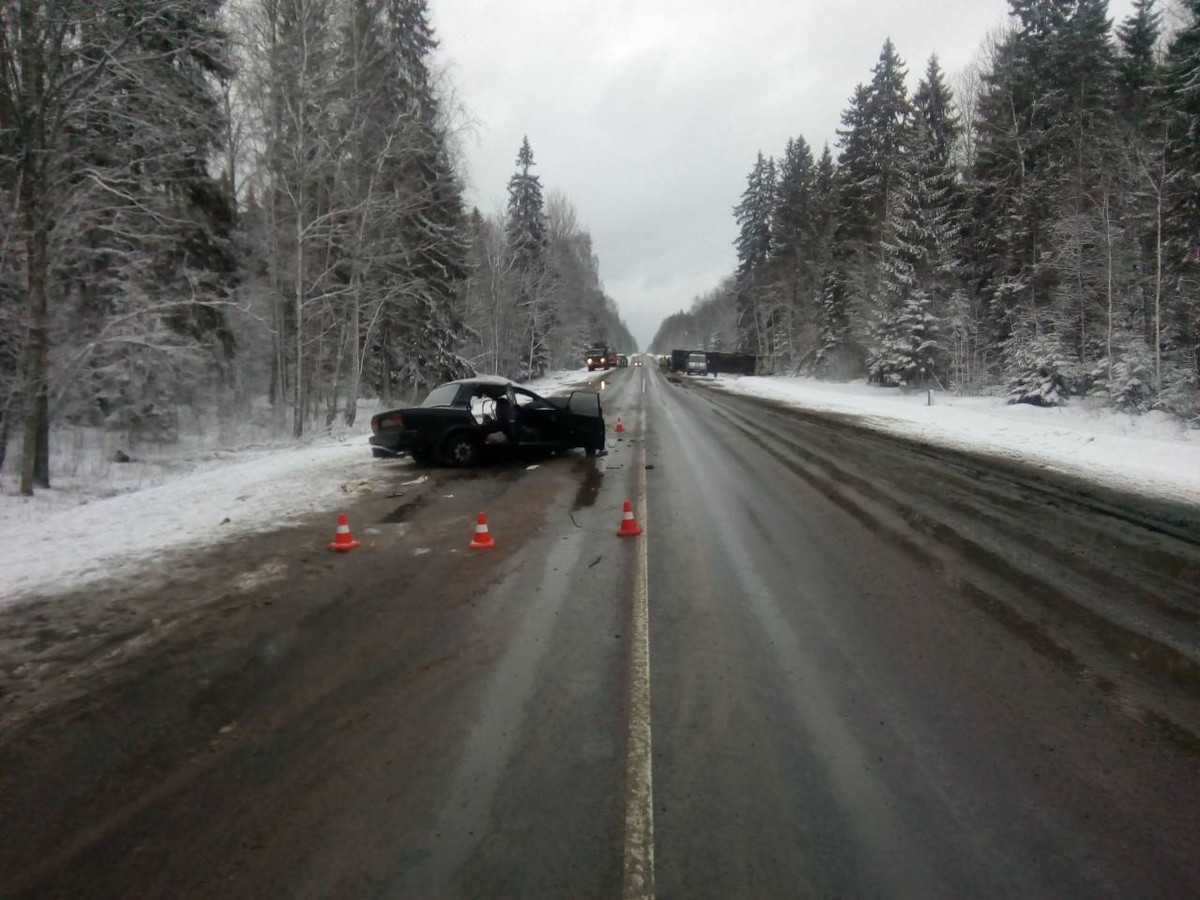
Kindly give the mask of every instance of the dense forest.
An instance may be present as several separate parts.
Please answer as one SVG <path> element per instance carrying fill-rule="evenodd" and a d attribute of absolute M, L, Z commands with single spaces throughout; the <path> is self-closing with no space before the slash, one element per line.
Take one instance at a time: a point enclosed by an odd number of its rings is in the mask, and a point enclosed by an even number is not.
<path fill-rule="evenodd" d="M 185 411 L 206 408 L 235 417 L 264 402 L 278 427 L 299 436 L 339 419 L 353 423 L 360 396 L 399 403 L 442 381 L 479 371 L 524 379 L 558 366 L 575 366 L 588 343 L 633 344 L 612 300 L 604 295 L 590 238 L 565 195 L 543 190 L 530 143 L 517 147 L 506 212 L 489 217 L 466 209 L 451 86 L 438 74 L 426 0 L 14 0 L 0 4 L 0 467 L 11 442 L 19 454 L 21 492 L 49 485 L 50 430 L 68 424 L 122 430 L 132 439 L 171 439 Z"/>
<path fill-rule="evenodd" d="M 1114 29 L 1105 0 L 1011 0 L 1007 26 L 987 40 L 976 65 L 951 87 L 935 56 L 929 60 L 914 92 L 909 93 L 906 65 L 889 39 L 867 81 L 856 86 L 842 116 L 835 157 L 827 145 L 817 154 L 801 135 L 789 140 L 779 157 L 757 155 L 735 214 L 738 227 L 736 271 L 710 293 L 662 323 L 651 348 L 735 349 L 761 355 L 768 370 L 835 378 L 864 377 L 883 385 L 934 385 L 966 392 L 1005 392 L 1012 401 L 1053 406 L 1072 396 L 1094 396 L 1128 411 L 1163 409 L 1200 424 L 1200 0 L 1137 0 L 1132 14 Z"/>

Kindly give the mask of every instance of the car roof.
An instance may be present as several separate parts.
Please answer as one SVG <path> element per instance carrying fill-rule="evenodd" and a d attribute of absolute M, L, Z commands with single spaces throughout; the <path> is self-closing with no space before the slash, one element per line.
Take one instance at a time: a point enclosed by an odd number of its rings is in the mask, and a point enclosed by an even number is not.
<path fill-rule="evenodd" d="M 512 385 L 516 388 L 516 383 L 509 379 L 496 375 L 482 375 L 469 378 L 461 379 L 448 383 L 453 384 L 468 385 L 477 384 L 500 385 Z"/>

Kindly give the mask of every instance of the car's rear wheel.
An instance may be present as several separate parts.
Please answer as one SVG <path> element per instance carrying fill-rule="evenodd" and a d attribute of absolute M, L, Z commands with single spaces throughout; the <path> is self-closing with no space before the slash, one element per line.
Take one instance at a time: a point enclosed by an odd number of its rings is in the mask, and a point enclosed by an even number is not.
<path fill-rule="evenodd" d="M 467 467 L 475 464 L 479 460 L 480 450 L 478 442 L 472 436 L 465 434 L 460 434 L 449 437 L 443 446 L 442 455 L 447 463 L 456 467 Z"/>

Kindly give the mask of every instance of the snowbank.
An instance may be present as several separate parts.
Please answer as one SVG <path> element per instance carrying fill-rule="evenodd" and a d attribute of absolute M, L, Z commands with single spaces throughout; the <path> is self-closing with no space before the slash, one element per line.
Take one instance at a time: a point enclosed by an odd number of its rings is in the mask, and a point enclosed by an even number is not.
<path fill-rule="evenodd" d="M 940 392 L 912 391 L 868 385 L 865 381 L 830 383 L 807 378 L 721 376 L 716 383 L 725 390 L 777 400 L 801 408 L 855 415 L 868 427 L 938 445 L 979 452 L 1028 463 L 1143 494 L 1200 505 L 1200 433 L 1188 430 L 1180 421 L 1161 413 L 1132 416 L 1084 403 L 1045 409 L 1025 404 L 1010 405 L 998 397 L 964 397 Z"/>

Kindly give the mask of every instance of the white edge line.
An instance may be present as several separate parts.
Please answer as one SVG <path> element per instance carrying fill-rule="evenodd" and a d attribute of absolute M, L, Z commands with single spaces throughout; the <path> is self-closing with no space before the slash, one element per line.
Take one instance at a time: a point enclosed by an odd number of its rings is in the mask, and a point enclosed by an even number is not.
<path fill-rule="evenodd" d="M 625 835 L 622 900 L 647 900 L 654 897 L 654 850 L 650 681 L 648 590 L 648 543 L 644 532 L 638 541 L 636 578 L 633 601 L 629 682 L 628 715 L 629 726 L 626 767 Z M 640 428 L 642 436 L 638 457 L 638 507 L 643 533 L 646 527 L 648 511 L 645 460 L 645 438 L 646 408 L 642 406 Z"/>

